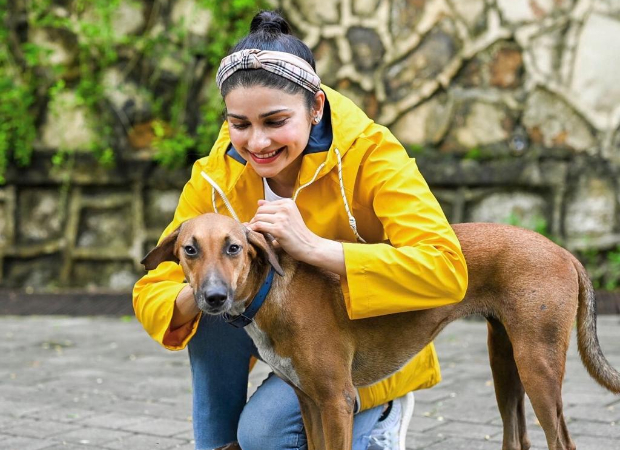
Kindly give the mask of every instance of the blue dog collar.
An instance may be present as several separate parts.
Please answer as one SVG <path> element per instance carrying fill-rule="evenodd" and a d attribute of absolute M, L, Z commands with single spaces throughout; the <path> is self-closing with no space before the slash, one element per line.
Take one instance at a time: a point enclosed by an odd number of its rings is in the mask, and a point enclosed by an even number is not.
<path fill-rule="evenodd" d="M 224 317 L 227 323 L 237 328 L 243 328 L 251 323 L 264 302 L 270 291 L 273 281 L 275 271 L 273 267 L 272 267 L 269 272 L 266 279 L 257 294 L 243 313 L 236 316 L 231 316 L 227 314 Z"/>

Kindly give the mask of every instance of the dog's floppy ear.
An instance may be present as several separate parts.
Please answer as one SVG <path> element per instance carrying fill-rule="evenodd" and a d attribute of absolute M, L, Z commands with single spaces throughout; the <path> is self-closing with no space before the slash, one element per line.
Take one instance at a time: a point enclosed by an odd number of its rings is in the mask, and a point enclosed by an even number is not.
<path fill-rule="evenodd" d="M 175 244 L 181 227 L 179 227 L 163 239 L 159 245 L 153 249 L 145 256 L 141 262 L 147 271 L 155 269 L 161 262 L 168 261 L 174 261 L 178 264 L 179 260 L 174 253 Z"/>
<path fill-rule="evenodd" d="M 246 233 L 249 243 L 255 247 L 265 258 L 274 269 L 280 276 L 284 276 L 284 272 L 280 265 L 276 254 L 273 246 L 269 240 L 263 234 L 247 229 Z"/>

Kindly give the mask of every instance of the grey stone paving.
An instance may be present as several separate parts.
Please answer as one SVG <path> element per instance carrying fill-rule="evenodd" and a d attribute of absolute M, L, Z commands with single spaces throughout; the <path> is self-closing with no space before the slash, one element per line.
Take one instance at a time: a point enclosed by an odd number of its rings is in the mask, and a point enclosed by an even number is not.
<path fill-rule="evenodd" d="M 192 449 L 190 372 L 186 352 L 170 352 L 161 348 L 149 338 L 135 319 L 106 318 L 24 317 L 0 316 L 0 450 L 113 449 Z M 480 321 L 460 321 L 449 326 L 436 341 L 445 380 L 433 389 L 416 393 L 416 407 L 408 436 L 408 449 L 451 450 L 501 449 L 501 422 L 496 408 L 486 348 L 486 324 Z M 573 337 L 568 362 L 563 397 L 570 430 L 580 450 L 620 450 L 620 397 L 603 390 L 589 377 L 578 359 Z M 620 367 L 620 316 L 599 317 L 599 337 L 605 354 L 615 367 Z M 528 404 L 528 426 L 534 449 L 546 448 L 543 434 Z M 254 390 L 268 371 L 262 364 L 252 373 L 250 391 Z"/>

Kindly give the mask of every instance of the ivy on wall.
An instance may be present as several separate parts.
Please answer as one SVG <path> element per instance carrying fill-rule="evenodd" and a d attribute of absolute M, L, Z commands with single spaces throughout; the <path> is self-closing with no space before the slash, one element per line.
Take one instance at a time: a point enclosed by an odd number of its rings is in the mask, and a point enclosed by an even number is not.
<path fill-rule="evenodd" d="M 269 6 L 266 1 L 234 0 L 195 0 L 195 6 L 209 10 L 211 18 L 206 38 L 196 42 L 184 20 L 174 23 L 169 17 L 173 3 L 166 0 L 155 0 L 143 3 L 136 0 L 36 0 L 22 1 L 0 0 L 0 12 L 3 26 L 0 26 L 0 185 L 5 182 L 4 176 L 9 165 L 27 166 L 30 162 L 39 127 L 50 112 L 48 106 L 70 92 L 73 105 L 87 110 L 90 124 L 98 136 L 83 149 L 92 152 L 103 166 L 113 166 L 136 126 L 147 127 L 154 160 L 170 168 L 186 165 L 189 154 L 200 156 L 208 153 L 217 135 L 221 122 L 222 103 L 214 79 L 219 62 L 238 39 L 248 31 L 250 20 L 258 10 Z M 123 112 L 115 110 L 105 95 L 104 74 L 112 67 L 119 69 L 123 80 L 135 83 L 149 107 L 138 119 L 123 117 Z M 75 58 L 72 64 L 60 64 L 51 59 L 52 50 L 29 39 L 32 30 L 49 30 L 74 45 Z M 115 32 L 115 21 L 123 2 L 144 8 L 145 21 L 139 32 L 125 35 Z M 56 149 L 52 161 L 56 167 L 70 168 L 76 151 L 62 146 Z M 154 62 L 169 59 L 184 68 L 177 79 L 168 78 Z"/>
<path fill-rule="evenodd" d="M 9 45 L 12 37 L 7 26 L 1 26 L 9 23 L 8 0 L 0 0 L 0 17 L 2 21 L 0 28 L 0 183 L 4 183 L 4 174 L 8 165 L 11 160 L 22 166 L 29 163 L 32 151 L 32 146 L 36 133 L 35 122 L 34 118 L 29 112 L 33 105 L 35 97 L 35 87 L 32 71 L 22 70 L 22 67 L 37 60 L 38 56 L 35 49 L 24 46 L 22 50 L 21 59 L 25 62 L 20 66 L 14 56 L 9 50 Z"/>

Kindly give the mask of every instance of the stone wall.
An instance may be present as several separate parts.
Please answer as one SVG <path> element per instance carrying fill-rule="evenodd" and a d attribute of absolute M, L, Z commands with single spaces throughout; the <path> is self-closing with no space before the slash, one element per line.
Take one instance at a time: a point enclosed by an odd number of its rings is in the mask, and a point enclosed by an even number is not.
<path fill-rule="evenodd" d="M 314 51 L 322 80 L 352 98 L 375 120 L 390 127 L 418 161 L 423 172 L 452 222 L 471 221 L 509 222 L 550 233 L 572 250 L 596 249 L 604 252 L 620 248 L 620 82 L 620 3 L 614 0 L 337 0 L 330 2 L 314 0 L 281 0 L 277 2 L 297 32 Z M 49 114 L 40 129 L 41 146 L 30 169 L 11 168 L 6 185 L 0 187 L 0 286 L 35 289 L 66 288 L 128 290 L 143 270 L 139 262 L 169 221 L 190 168 L 168 173 L 150 161 L 148 149 L 135 153 L 124 152 L 115 171 L 104 170 L 80 152 L 69 181 L 50 165 L 50 149 L 69 143 L 79 146 L 90 139 L 87 113 L 65 104 L 57 115 Z M 108 85 L 110 105 L 124 109 L 130 103 L 135 110 L 142 104 L 135 86 L 116 87 L 112 70 Z M 138 2 L 126 2 L 122 29 L 129 34 L 142 19 Z M 204 23 L 191 22 L 198 31 L 213 25 L 205 12 L 191 16 Z M 197 8 L 193 1 L 184 0 L 170 11 Z M 61 46 L 53 37 L 36 37 Z"/>
<path fill-rule="evenodd" d="M 66 188 L 61 174 L 55 174 L 48 155 L 37 155 L 28 171 L 13 169 L 7 174 L 10 182 L 0 190 L 0 287 L 25 288 L 29 291 L 42 289 L 73 288 L 104 291 L 129 290 L 143 271 L 140 260 L 155 244 L 163 229 L 171 219 L 181 190 L 190 173 L 189 168 L 173 171 L 163 169 L 152 162 L 142 160 L 124 161 L 122 167 L 114 171 L 105 171 L 88 155 L 82 155 L 76 160 L 70 185 Z"/>

